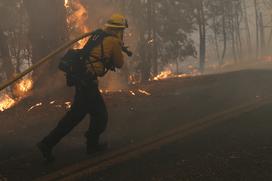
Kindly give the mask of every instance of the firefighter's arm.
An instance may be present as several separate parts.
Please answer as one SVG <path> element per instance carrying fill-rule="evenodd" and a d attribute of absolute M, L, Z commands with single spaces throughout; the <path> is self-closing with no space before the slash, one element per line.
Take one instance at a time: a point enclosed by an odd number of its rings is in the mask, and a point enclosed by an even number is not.
<path fill-rule="evenodd" d="M 122 49 L 120 41 L 116 40 L 117 41 L 113 41 L 113 45 L 112 58 L 114 64 L 116 68 L 122 68 L 122 67 L 124 64 L 124 57 L 122 53 Z"/>

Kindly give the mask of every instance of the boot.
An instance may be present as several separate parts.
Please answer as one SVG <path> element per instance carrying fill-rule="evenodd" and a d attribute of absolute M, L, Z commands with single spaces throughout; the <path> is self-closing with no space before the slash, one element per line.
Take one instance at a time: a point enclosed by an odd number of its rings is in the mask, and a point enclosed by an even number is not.
<path fill-rule="evenodd" d="M 99 144 L 97 144 L 87 143 L 87 149 L 86 151 L 88 155 L 97 154 L 95 153 L 101 152 L 107 149 L 108 147 L 107 143 Z"/>
<path fill-rule="evenodd" d="M 87 147 L 86 151 L 88 155 L 94 154 L 98 152 L 100 152 L 106 149 L 107 148 L 107 144 L 106 143 L 100 144 L 99 143 L 99 136 L 97 135 L 90 135 L 87 133 L 86 132 L 85 136 L 87 139 L 86 145 Z"/>
<path fill-rule="evenodd" d="M 42 154 L 44 159 L 48 162 L 52 162 L 56 160 L 55 159 L 53 155 L 52 154 L 52 148 L 45 144 L 46 143 L 41 142 L 40 141 L 37 145 L 38 148 Z"/>

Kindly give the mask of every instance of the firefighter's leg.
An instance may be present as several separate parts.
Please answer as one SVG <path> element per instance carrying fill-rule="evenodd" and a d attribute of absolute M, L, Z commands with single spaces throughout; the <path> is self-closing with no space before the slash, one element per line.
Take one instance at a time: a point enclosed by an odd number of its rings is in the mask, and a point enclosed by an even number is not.
<path fill-rule="evenodd" d="M 89 129 L 85 135 L 87 139 L 87 152 L 92 152 L 92 149 L 96 149 L 97 146 L 99 146 L 99 138 L 102 133 L 106 130 L 108 119 L 108 114 L 106 106 L 104 101 L 99 91 L 100 90 L 96 90 L 92 99 L 92 100 L 89 112 L 91 116 L 90 124 Z"/>
<path fill-rule="evenodd" d="M 43 143 L 49 147 L 50 148 L 52 148 L 65 136 L 76 126 L 81 122 L 88 112 L 88 108 L 86 103 L 86 99 L 83 95 L 77 94 L 80 96 L 75 96 L 75 99 L 73 104 L 71 107 L 71 108 L 66 114 L 60 121 L 55 129 L 53 129 L 49 135 L 43 139 L 42 143 Z"/>

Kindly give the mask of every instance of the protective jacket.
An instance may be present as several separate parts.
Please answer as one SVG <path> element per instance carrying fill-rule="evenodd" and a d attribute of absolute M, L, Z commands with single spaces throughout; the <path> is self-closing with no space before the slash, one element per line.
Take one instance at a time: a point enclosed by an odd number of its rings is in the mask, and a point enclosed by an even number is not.
<path fill-rule="evenodd" d="M 116 36 L 107 32 L 110 36 L 106 36 L 101 43 L 92 49 L 90 53 L 89 61 L 85 62 L 87 63 L 86 67 L 89 74 L 98 76 L 102 77 L 106 74 L 105 70 L 110 70 L 115 71 L 115 68 L 120 68 L 123 66 L 124 62 L 124 58 L 122 52 L 122 43 L 120 39 Z"/>
<path fill-rule="evenodd" d="M 122 42 L 116 36 L 112 35 L 113 36 L 109 36 L 105 37 L 102 43 L 94 48 L 93 49 L 90 54 L 89 60 L 89 65 L 87 65 L 87 69 L 90 73 L 94 71 L 98 75 L 99 75 L 103 74 L 104 66 L 109 64 L 113 64 L 113 67 L 117 68 L 121 68 L 123 66 L 124 62 L 124 58 L 122 52 Z M 100 61 L 101 57 L 103 57 L 103 61 Z M 105 63 L 103 63 L 104 60 Z"/>
<path fill-rule="evenodd" d="M 59 65 L 59 69 L 66 73 L 67 81 L 67 86 L 75 86 L 76 84 L 87 85 L 89 82 L 97 79 L 97 77 L 103 77 L 107 72 L 109 70 L 115 71 L 115 68 L 121 68 L 124 63 L 124 58 L 122 53 L 123 49 L 122 42 L 118 37 L 118 36 L 111 32 L 108 32 L 104 30 L 99 29 L 94 31 L 92 35 L 86 44 L 83 49 L 73 49 L 68 51 L 62 59 Z"/>

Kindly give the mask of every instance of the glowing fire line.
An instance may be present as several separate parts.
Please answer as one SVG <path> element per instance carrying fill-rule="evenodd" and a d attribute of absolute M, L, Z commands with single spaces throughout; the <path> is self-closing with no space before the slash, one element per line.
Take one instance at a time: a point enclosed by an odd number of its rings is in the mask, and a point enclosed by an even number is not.
<path fill-rule="evenodd" d="M 129 91 L 131 95 L 135 96 L 136 94 L 131 90 Z"/>
<path fill-rule="evenodd" d="M 198 75 L 199 75 L 199 73 L 195 71 L 193 74 L 175 74 L 170 70 L 166 70 L 164 71 L 163 71 L 158 75 L 151 80 L 153 80 L 157 81 L 162 80 L 173 78 L 183 78 L 192 77 Z"/>
<path fill-rule="evenodd" d="M 70 102 L 65 102 L 66 109 L 70 109 L 72 105 L 72 103 Z"/>
<path fill-rule="evenodd" d="M 138 89 L 139 92 L 148 96 L 152 96 L 150 95 L 152 94 L 144 90 Z"/>
<path fill-rule="evenodd" d="M 16 104 L 16 103 L 17 102 L 8 95 L 6 94 L 0 97 L 0 111 L 2 112 L 10 108 Z"/>
<path fill-rule="evenodd" d="M 170 70 L 165 70 L 167 71 L 162 71 L 160 74 L 155 77 L 154 76 L 154 80 L 160 80 L 168 78 L 172 75 L 173 75 L 172 71 Z"/>
<path fill-rule="evenodd" d="M 33 82 L 30 78 L 26 78 L 22 80 L 13 87 L 12 86 L 12 90 L 13 96 L 11 96 L 7 93 L 0 95 L 0 111 L 2 112 L 8 109 L 9 109 L 15 105 L 28 95 L 29 91 L 33 88 Z"/>
<path fill-rule="evenodd" d="M 39 103 L 35 104 L 35 105 L 30 107 L 27 111 L 28 112 L 37 107 L 39 107 L 43 105 L 42 103 Z"/>

